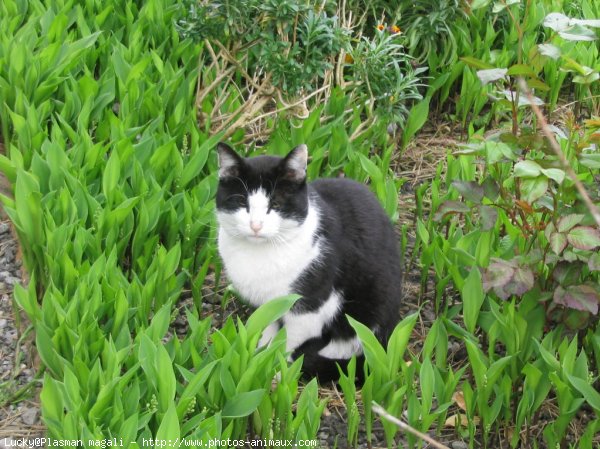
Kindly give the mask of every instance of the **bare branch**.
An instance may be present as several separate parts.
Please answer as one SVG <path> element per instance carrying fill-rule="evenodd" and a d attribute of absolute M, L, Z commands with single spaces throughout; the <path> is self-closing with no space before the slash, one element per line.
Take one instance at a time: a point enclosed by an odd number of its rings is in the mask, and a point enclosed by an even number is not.
<path fill-rule="evenodd" d="M 415 429 L 411 426 L 388 413 L 385 409 L 373 401 L 372 404 L 372 410 L 377 414 L 396 425 L 401 429 L 414 435 L 428 443 L 434 447 L 438 449 L 450 449 L 449 447 L 442 444 L 434 440 L 427 435 Z"/>

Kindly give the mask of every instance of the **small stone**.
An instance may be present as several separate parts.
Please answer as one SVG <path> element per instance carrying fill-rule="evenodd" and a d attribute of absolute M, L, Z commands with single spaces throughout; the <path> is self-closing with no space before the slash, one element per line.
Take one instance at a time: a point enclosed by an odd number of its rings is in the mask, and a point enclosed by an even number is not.
<path fill-rule="evenodd" d="M 29 425 L 34 425 L 37 421 L 39 410 L 34 408 L 27 408 L 22 412 L 21 416 L 21 420 L 24 424 Z"/>
<path fill-rule="evenodd" d="M 1 320 L 0 318 L 0 329 L 3 329 L 8 323 L 8 321 L 6 319 L 2 318 Z"/>
<path fill-rule="evenodd" d="M 455 441 L 451 443 L 451 448 L 454 449 L 468 449 L 468 444 L 462 441 Z"/>

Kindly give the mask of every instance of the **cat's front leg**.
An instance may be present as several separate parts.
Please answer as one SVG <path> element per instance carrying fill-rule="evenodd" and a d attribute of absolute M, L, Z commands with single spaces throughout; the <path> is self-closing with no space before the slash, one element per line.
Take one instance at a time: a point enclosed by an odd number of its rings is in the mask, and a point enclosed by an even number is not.
<path fill-rule="evenodd" d="M 280 326 L 278 322 L 274 322 L 267 326 L 263 332 L 261 337 L 258 343 L 258 348 L 266 347 L 273 339 L 279 330 Z"/>
<path fill-rule="evenodd" d="M 283 317 L 287 335 L 286 346 L 286 352 L 291 354 L 305 342 L 310 339 L 320 337 L 322 333 L 323 325 L 317 318 L 315 313 L 304 313 L 298 314 L 290 312 Z"/>

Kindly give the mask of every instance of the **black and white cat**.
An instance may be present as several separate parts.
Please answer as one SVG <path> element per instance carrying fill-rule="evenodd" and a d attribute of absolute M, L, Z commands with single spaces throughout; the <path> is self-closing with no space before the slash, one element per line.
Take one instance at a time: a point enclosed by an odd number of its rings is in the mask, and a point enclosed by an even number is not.
<path fill-rule="evenodd" d="M 346 179 L 320 179 L 307 184 L 306 173 L 308 154 L 306 145 L 297 146 L 285 158 L 270 156 L 243 158 L 221 142 L 218 146 L 219 164 L 219 183 L 216 200 L 219 227 L 218 246 L 228 276 L 236 290 L 252 305 L 258 306 L 272 299 L 293 293 L 301 295 L 291 311 L 264 331 L 260 345 L 267 345 L 281 327 L 285 326 L 287 334 L 287 350 L 294 359 L 304 354 L 303 372 L 323 381 L 340 377 L 335 363 L 343 365 L 354 355 L 362 354 L 360 341 L 346 319 L 346 314 L 368 326 L 384 343 L 399 319 L 399 305 L 401 298 L 401 259 L 394 230 L 389 219 L 376 198 L 365 185 Z"/>

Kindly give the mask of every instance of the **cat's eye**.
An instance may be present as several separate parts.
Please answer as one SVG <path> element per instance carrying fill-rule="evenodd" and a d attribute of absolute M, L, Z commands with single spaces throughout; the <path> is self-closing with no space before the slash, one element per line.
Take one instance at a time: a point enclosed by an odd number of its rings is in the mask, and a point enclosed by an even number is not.
<path fill-rule="evenodd" d="M 270 202 L 269 207 L 269 211 L 272 209 L 280 209 L 281 207 L 281 202 L 277 200 L 272 199 Z"/>
<path fill-rule="evenodd" d="M 230 198 L 230 200 L 231 204 L 240 207 L 247 207 L 247 198 L 242 195 L 237 195 Z"/>

